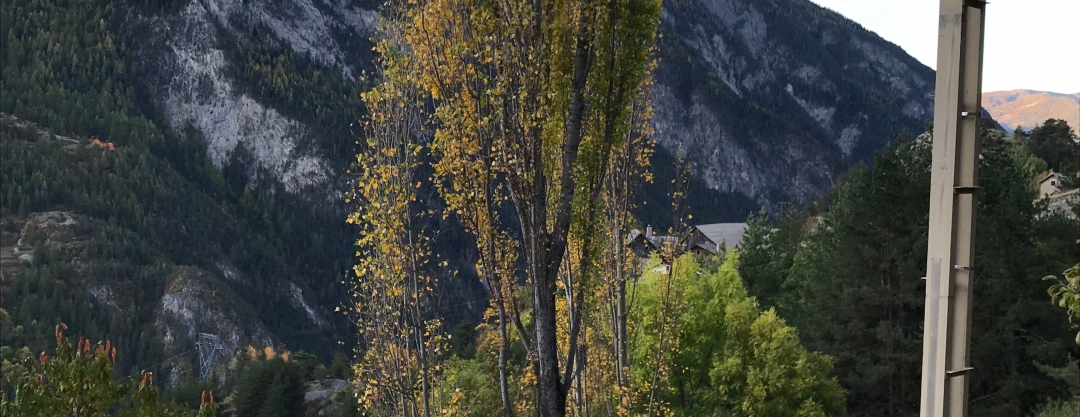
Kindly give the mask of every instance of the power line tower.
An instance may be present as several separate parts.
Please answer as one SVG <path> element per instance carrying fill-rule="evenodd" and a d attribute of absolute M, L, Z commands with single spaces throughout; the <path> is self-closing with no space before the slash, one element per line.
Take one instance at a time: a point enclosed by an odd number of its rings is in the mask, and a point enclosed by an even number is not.
<path fill-rule="evenodd" d="M 978 121 L 981 116 L 981 79 L 985 0 L 940 0 L 939 37 L 932 151 L 930 217 L 929 222 L 920 417 L 966 417 L 968 404 L 970 329 L 973 268 L 974 217 L 978 187 Z"/>
<path fill-rule="evenodd" d="M 217 335 L 206 333 L 200 333 L 196 342 L 196 348 L 199 354 L 200 366 L 200 380 L 204 381 L 208 380 L 212 369 L 218 357 L 225 353 L 225 348 Z"/>
<path fill-rule="evenodd" d="M 779 215 L 780 219 L 784 219 L 787 214 L 787 209 L 793 205 L 793 203 L 791 202 L 779 202 Z"/>

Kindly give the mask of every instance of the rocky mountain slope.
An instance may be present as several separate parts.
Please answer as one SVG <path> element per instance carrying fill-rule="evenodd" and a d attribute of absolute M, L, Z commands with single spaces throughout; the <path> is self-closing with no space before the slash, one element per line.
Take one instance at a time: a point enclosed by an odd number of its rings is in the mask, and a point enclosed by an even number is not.
<path fill-rule="evenodd" d="M 67 322 L 82 335 L 114 340 L 125 352 L 118 368 L 126 373 L 140 367 L 162 373 L 175 382 L 183 373 L 199 373 L 196 343 L 205 334 L 218 338 L 221 347 L 205 358 L 226 365 L 238 348 L 251 344 L 263 346 L 285 343 L 329 356 L 334 327 L 343 325 L 321 306 L 316 310 L 310 305 L 329 300 L 306 283 L 291 266 L 280 263 L 278 249 L 266 244 L 268 231 L 242 225 L 240 210 L 231 212 L 216 207 L 205 191 L 199 190 L 160 160 L 126 146 L 78 137 L 58 136 L 31 123 L 0 113 L 0 139 L 5 195 L 0 232 L 0 285 L 2 306 L 21 330 L 2 335 L 2 344 L 37 346 L 55 319 Z M 222 245 L 233 239 L 233 249 L 222 251 Z M 252 263 L 278 270 L 271 274 Z"/>
<path fill-rule="evenodd" d="M 180 129 L 190 127 L 205 139 L 209 159 L 220 169 L 244 153 L 249 180 L 254 181 L 263 176 L 282 184 L 288 193 L 311 192 L 339 201 L 344 184 L 337 182 L 345 167 L 337 162 L 348 159 L 346 154 L 353 139 L 345 130 L 319 131 L 316 125 L 324 121 L 277 99 L 277 89 L 262 88 L 261 80 L 250 80 L 251 72 L 263 76 L 258 54 L 273 58 L 271 78 L 305 77 L 300 66 L 311 66 L 344 93 L 353 92 L 349 84 L 363 84 L 363 70 L 372 68 L 374 61 L 368 40 L 375 27 L 378 13 L 347 0 L 322 1 L 316 0 L 256 1 L 192 0 L 177 6 L 177 10 L 136 15 L 126 28 L 142 37 L 141 41 L 132 45 L 140 63 L 136 68 L 172 126 Z M 356 121 L 361 113 L 357 96 L 353 106 L 350 120 Z M 281 61 L 291 58 L 304 62 L 291 67 L 281 65 Z M 323 148 L 311 146 L 313 142 L 328 145 Z"/>
<path fill-rule="evenodd" d="M 1068 94 L 1027 90 L 1012 90 L 1010 91 L 984 92 L 982 99 L 984 109 L 990 113 L 994 119 L 1007 129 L 1012 130 L 1019 127 L 1029 130 L 1050 118 L 1064 120 L 1075 129 L 1080 129 L 1080 93 Z"/>
<path fill-rule="evenodd" d="M 781 201 L 805 202 L 823 193 L 846 167 L 868 157 L 903 130 L 918 131 L 930 117 L 933 73 L 898 48 L 833 12 L 803 0 L 684 0 L 665 2 L 654 122 L 659 143 L 669 152 L 683 151 L 708 189 L 744 195 L 771 208 Z M 341 152 L 351 149 L 347 129 L 317 130 L 320 120 L 293 108 L 244 74 L 261 72 L 244 51 L 292 57 L 344 86 L 368 83 L 364 70 L 372 67 L 369 38 L 378 20 L 374 4 L 344 0 L 195 0 L 180 3 L 172 10 L 139 14 L 126 27 L 141 38 L 132 46 L 139 57 L 137 69 L 174 128 L 192 127 L 206 140 L 209 159 L 221 169 L 242 154 L 249 179 L 269 177 L 283 184 L 288 193 L 313 192 L 330 200 L 341 195 Z M 287 66 L 278 76 L 290 76 Z"/>
<path fill-rule="evenodd" d="M 658 74 L 656 131 L 659 142 L 670 150 L 681 149 L 694 164 L 695 173 L 714 189 L 741 193 L 772 209 L 779 202 L 805 202 L 822 194 L 845 168 L 867 158 L 903 131 L 920 132 L 931 116 L 934 73 L 897 47 L 838 14 L 803 0 L 679 0 L 665 2 L 660 52 L 662 59 Z"/>

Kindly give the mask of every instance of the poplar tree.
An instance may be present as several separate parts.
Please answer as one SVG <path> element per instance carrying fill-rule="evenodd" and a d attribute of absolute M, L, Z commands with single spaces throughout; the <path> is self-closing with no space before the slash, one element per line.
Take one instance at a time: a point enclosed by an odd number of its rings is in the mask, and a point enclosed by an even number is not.
<path fill-rule="evenodd" d="M 356 188 L 350 198 L 356 201 L 358 210 L 348 218 L 348 222 L 362 226 L 361 236 L 356 243 L 359 260 L 354 269 L 356 278 L 351 287 L 354 303 L 351 309 L 359 329 L 362 342 L 355 371 L 357 381 L 362 390 L 361 403 L 373 415 L 430 416 L 432 412 L 432 381 L 445 340 L 440 333 L 441 322 L 434 314 L 435 266 L 430 265 L 429 239 L 419 223 L 422 214 L 416 205 L 417 191 L 421 184 L 416 175 L 423 149 L 418 137 L 422 134 L 423 122 L 418 92 L 409 83 L 399 82 L 399 78 L 408 73 L 408 58 L 396 55 L 393 46 L 400 39 L 387 30 L 379 45 L 383 48 L 384 82 L 362 96 L 371 116 L 364 122 L 367 152 L 357 156 L 359 175 Z"/>
<path fill-rule="evenodd" d="M 495 295 L 496 314 L 504 334 L 509 320 L 528 349 L 535 378 L 537 410 L 541 416 L 564 416 L 570 384 L 584 367 L 581 345 L 584 301 L 596 255 L 590 239 L 597 229 L 596 202 L 602 192 L 613 149 L 625 143 L 631 105 L 641 94 L 660 13 L 659 0 L 595 1 L 504 1 L 423 0 L 409 2 L 393 12 L 387 30 L 401 33 L 397 50 L 406 58 L 387 63 L 389 73 L 409 67 L 403 81 L 430 95 L 436 129 L 432 146 L 444 195 L 463 218 L 482 248 L 481 271 Z M 515 297 L 501 294 L 512 290 L 517 281 L 501 278 L 525 276 L 531 291 L 532 331 L 527 330 L 514 318 Z M 516 224 L 502 224 L 491 209 L 504 198 L 516 215 Z M 505 252 L 521 252 L 522 267 L 510 273 Z M 561 310 L 556 299 L 560 284 L 568 304 Z M 508 412 L 505 389 L 506 376 L 502 376 L 504 412 Z M 507 235 L 493 230 L 499 227 L 517 229 Z"/>

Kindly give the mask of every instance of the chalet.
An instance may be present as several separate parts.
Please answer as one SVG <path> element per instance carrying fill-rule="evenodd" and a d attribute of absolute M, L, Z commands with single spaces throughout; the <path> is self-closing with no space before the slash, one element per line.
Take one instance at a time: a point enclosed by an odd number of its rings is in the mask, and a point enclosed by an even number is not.
<path fill-rule="evenodd" d="M 1038 182 L 1038 194 L 1040 199 L 1052 196 L 1060 192 L 1063 185 L 1064 175 L 1050 171 L 1043 175 Z"/>
<path fill-rule="evenodd" d="M 746 223 L 715 223 L 717 224 L 698 225 L 693 227 L 690 234 L 687 238 L 685 247 L 697 258 L 709 257 L 716 254 L 722 249 L 729 249 L 737 247 L 741 242 L 744 234 L 748 227 Z"/>
<path fill-rule="evenodd" d="M 652 227 L 648 226 L 645 232 L 636 229 L 631 231 L 627 239 L 627 246 L 637 256 L 643 258 L 649 257 L 652 253 L 657 251 L 670 245 L 677 245 L 678 240 L 675 236 L 659 235 L 654 235 Z"/>
<path fill-rule="evenodd" d="M 1069 218 L 1076 218 L 1076 213 L 1073 208 L 1080 202 L 1080 189 L 1072 187 L 1066 181 L 1068 178 L 1061 174 L 1048 171 L 1040 176 L 1037 182 L 1037 188 L 1038 196 L 1036 202 L 1042 202 L 1046 203 L 1044 211 L 1040 216 L 1063 215 Z"/>

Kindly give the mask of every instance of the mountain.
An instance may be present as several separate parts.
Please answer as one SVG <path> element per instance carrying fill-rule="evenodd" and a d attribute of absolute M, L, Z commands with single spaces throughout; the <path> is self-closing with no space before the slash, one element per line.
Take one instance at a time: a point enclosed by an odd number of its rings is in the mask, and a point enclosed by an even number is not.
<path fill-rule="evenodd" d="M 655 131 L 658 142 L 671 151 L 681 150 L 694 165 L 694 173 L 712 189 L 743 194 L 773 210 L 781 202 L 807 202 L 823 194 L 846 168 L 866 159 L 906 130 L 913 134 L 922 131 L 931 118 L 934 72 L 897 47 L 838 14 L 803 0 L 678 0 L 665 2 L 660 50 L 661 60 L 657 75 Z"/>
<path fill-rule="evenodd" d="M 984 109 L 1006 128 L 1012 130 L 1019 126 L 1025 129 L 1029 130 L 1050 118 L 1064 120 L 1075 129 L 1080 129 L 1080 93 L 1068 94 L 1028 90 L 1011 90 L 983 93 L 982 102 Z"/>
<path fill-rule="evenodd" d="M 867 158 L 903 131 L 920 132 L 931 117 L 933 72 L 895 46 L 840 15 L 804 0 L 677 0 L 664 5 L 654 124 L 657 140 L 668 153 L 684 153 L 704 187 L 729 197 L 714 199 L 753 202 L 694 210 L 702 216 L 738 220 L 761 204 L 774 210 L 780 202 L 806 202 L 822 194 L 847 167 Z M 125 28 L 141 41 L 133 45 L 138 72 L 174 128 L 191 127 L 205 139 L 211 161 L 220 168 L 236 160 L 246 161 L 248 179 L 269 177 L 285 185 L 286 191 L 321 194 L 320 198 L 339 199 L 351 135 L 345 124 L 363 114 L 356 95 L 373 81 L 365 72 L 374 68 L 369 38 L 377 26 L 377 3 L 345 0 L 259 0 L 245 2 L 202 0 L 175 6 L 173 11 L 139 15 Z M 320 81 L 279 85 L 293 74 L 318 74 Z M 301 98 L 294 90 L 310 91 Z"/>
<path fill-rule="evenodd" d="M 221 348 L 206 357 L 217 363 L 227 363 L 240 346 L 284 343 L 329 357 L 333 350 L 335 329 L 345 325 L 326 311 L 325 303 L 339 297 L 343 291 L 303 273 L 309 271 L 324 274 L 334 270 L 308 269 L 284 241 L 298 238 L 313 251 L 305 256 L 330 264 L 342 253 L 290 231 L 292 221 L 303 227 L 303 219 L 291 218 L 257 192 L 249 191 L 236 198 L 224 195 L 222 190 L 192 181 L 166 161 L 136 147 L 82 137 L 58 135 L 37 125 L 0 113 L 0 154 L 4 192 L 0 250 L 5 255 L 0 263 L 0 305 L 9 312 L 13 331 L 5 331 L 0 340 L 6 346 L 29 346 L 35 351 L 47 348 L 49 331 L 58 319 L 67 322 L 81 336 L 113 340 L 124 352 L 117 366 L 124 374 L 148 368 L 176 381 L 182 373 L 197 373 L 196 344 L 207 333 L 219 339 Z M 273 225 L 261 223 L 260 219 L 273 219 Z"/>
<path fill-rule="evenodd" d="M 360 149 L 354 123 L 365 114 L 359 95 L 376 82 L 370 38 L 379 24 L 376 0 L 87 0 L 83 1 L 11 0 L 4 2 L 0 110 L 5 113 L 2 144 L 4 250 L 21 251 L 0 261 L 0 284 L 5 300 L 50 300 L 6 311 L 23 332 L 2 340 L 6 345 L 35 347 L 49 341 L 48 327 L 58 318 L 86 317 L 73 327 L 91 337 L 123 340 L 122 348 L 136 351 L 125 366 L 159 367 L 165 372 L 197 369 L 196 343 L 204 332 L 227 342 L 226 349 L 250 343 L 281 344 L 312 351 L 328 361 L 335 341 L 356 339 L 346 319 L 332 313 L 348 293 L 342 282 L 353 262 L 355 232 L 344 223 L 350 166 Z M 662 227 L 672 225 L 666 198 L 678 154 L 693 166 L 688 203 L 696 222 L 739 221 L 763 206 L 774 212 L 785 202 L 807 202 L 825 193 L 843 171 L 869 157 L 903 132 L 920 132 L 931 117 L 933 72 L 895 46 L 837 14 L 804 0 L 672 0 L 664 3 L 654 98 L 654 134 L 660 146 L 653 161 L 657 179 L 643 189 L 639 220 Z M 470 240 L 452 218 L 435 217 L 425 226 L 441 232 L 434 243 L 447 260 L 441 301 L 448 322 L 480 319 L 487 304 L 484 289 L 474 274 Z M 435 197 L 423 203 L 437 212 L 442 207 Z M 68 218 L 80 227 L 67 232 Z"/>

